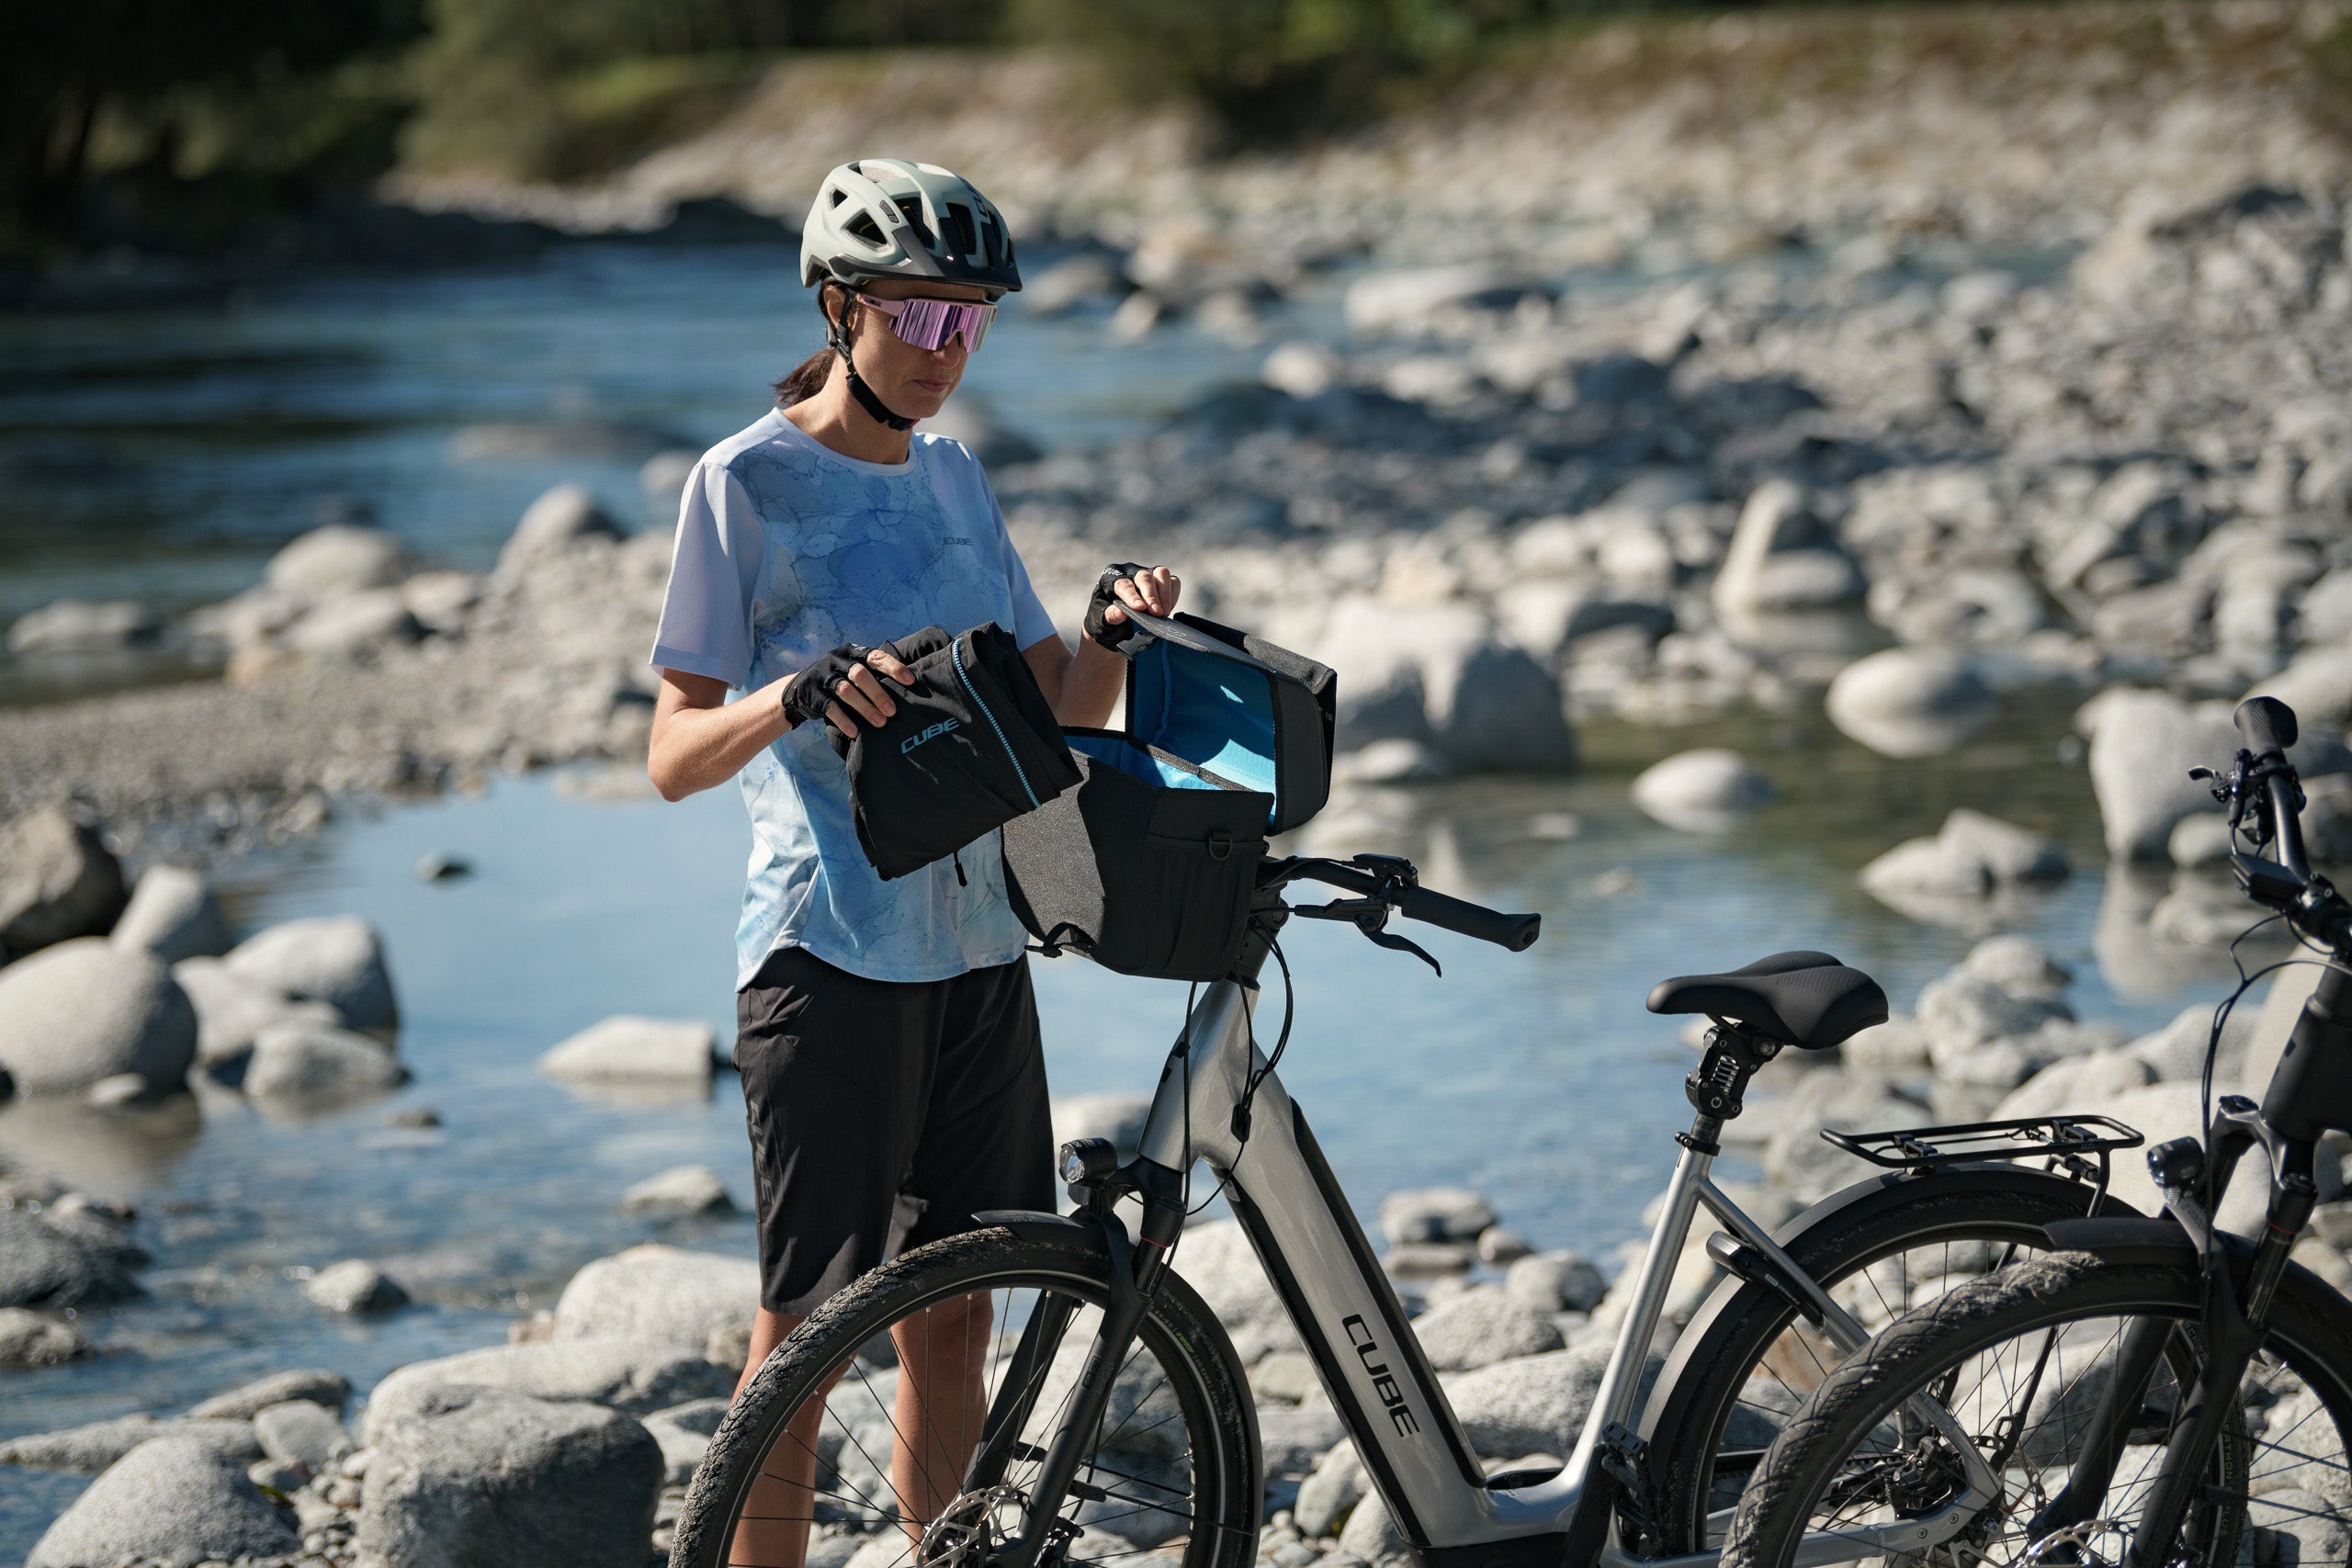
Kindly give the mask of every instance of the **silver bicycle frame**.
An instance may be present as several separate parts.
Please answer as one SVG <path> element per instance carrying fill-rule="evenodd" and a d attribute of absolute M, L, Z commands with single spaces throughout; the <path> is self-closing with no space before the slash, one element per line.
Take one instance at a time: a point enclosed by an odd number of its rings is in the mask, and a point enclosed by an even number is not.
<path fill-rule="evenodd" d="M 1799 1286 L 1841 1353 L 1859 1348 L 1870 1335 L 1709 1179 L 1713 1156 L 1686 1145 L 1677 1164 L 1622 1328 L 1582 1433 L 1560 1474 L 1536 1485 L 1490 1491 L 1470 1442 L 1408 1324 L 1402 1305 L 1297 1109 L 1254 1046 L 1249 1020 L 1257 990 L 1228 979 L 1206 989 L 1163 1069 L 1140 1145 L 1144 1158 L 1179 1172 L 1204 1158 L 1218 1176 L 1400 1532 L 1418 1548 L 1450 1548 L 1566 1532 L 1577 1519 L 1611 1426 L 1633 1423 L 1638 1383 L 1690 1227 L 1701 1204 Z M 1951 1440 L 1965 1467 L 1971 1495 L 1928 1517 L 1806 1538 L 1796 1561 L 1804 1568 L 1927 1548 L 1948 1539 L 2000 1488 L 1975 1445 L 1948 1412 L 1922 1396 L 1910 1407 Z M 1612 1526 L 1601 1556 L 1603 1568 L 1703 1568 L 1716 1553 L 1639 1560 L 1625 1551 Z M 1233 1115 L 1253 1074 L 1263 1074 L 1251 1101 L 1247 1139 L 1236 1136 Z"/>

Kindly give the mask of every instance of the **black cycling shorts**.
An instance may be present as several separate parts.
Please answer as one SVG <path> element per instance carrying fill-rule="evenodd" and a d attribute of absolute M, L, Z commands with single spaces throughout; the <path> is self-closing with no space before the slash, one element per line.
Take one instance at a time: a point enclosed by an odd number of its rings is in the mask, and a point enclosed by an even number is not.
<path fill-rule="evenodd" d="M 741 1077 L 754 1163 L 763 1307 L 804 1315 L 832 1293 L 900 1251 L 971 1228 L 977 1210 L 1056 1208 L 1050 1114 L 1038 1017 L 1025 958 L 931 983 L 886 983 L 846 973 L 796 947 L 774 953 L 738 997 L 739 1032 L 732 1055 Z"/>

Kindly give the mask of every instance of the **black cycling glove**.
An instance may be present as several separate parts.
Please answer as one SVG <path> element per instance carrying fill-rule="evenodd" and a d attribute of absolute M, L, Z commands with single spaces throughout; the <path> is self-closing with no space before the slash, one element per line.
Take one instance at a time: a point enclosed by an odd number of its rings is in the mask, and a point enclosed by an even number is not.
<path fill-rule="evenodd" d="M 869 649 L 846 642 L 821 656 L 789 680 L 782 695 L 782 708 L 794 726 L 822 717 L 826 709 L 838 700 L 835 688 L 856 669 L 865 665 Z"/>
<path fill-rule="evenodd" d="M 1130 615 L 1126 621 L 1114 626 L 1106 620 L 1106 612 L 1115 604 L 1125 611 L 1127 607 L 1115 596 L 1114 584 L 1149 570 L 1136 562 L 1114 563 L 1102 573 L 1090 601 L 1082 625 L 1085 637 L 1110 651 L 1125 653 L 1127 644 L 1142 633 Z"/>

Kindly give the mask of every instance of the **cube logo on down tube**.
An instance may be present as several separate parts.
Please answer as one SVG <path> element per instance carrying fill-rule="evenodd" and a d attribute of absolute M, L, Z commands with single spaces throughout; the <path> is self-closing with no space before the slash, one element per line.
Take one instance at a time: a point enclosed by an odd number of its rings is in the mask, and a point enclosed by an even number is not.
<path fill-rule="evenodd" d="M 1398 1384 L 1384 1360 L 1375 1360 L 1380 1349 L 1361 1314 L 1351 1314 L 1342 1321 L 1351 1343 L 1354 1348 L 1399 1435 L 1417 1435 L 1420 1429 L 1418 1421 L 1407 1404 Z"/>

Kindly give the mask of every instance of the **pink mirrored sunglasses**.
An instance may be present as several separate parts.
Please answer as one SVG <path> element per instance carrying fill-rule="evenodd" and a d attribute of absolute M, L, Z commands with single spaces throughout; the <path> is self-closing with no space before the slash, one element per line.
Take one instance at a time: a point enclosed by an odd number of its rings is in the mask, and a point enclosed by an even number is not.
<path fill-rule="evenodd" d="M 994 304 L 976 303 L 925 298 L 886 299 L 858 292 L 857 300 L 890 319 L 893 333 L 910 345 L 929 351 L 940 350 L 955 336 L 963 336 L 967 354 L 978 350 L 998 308 Z"/>

